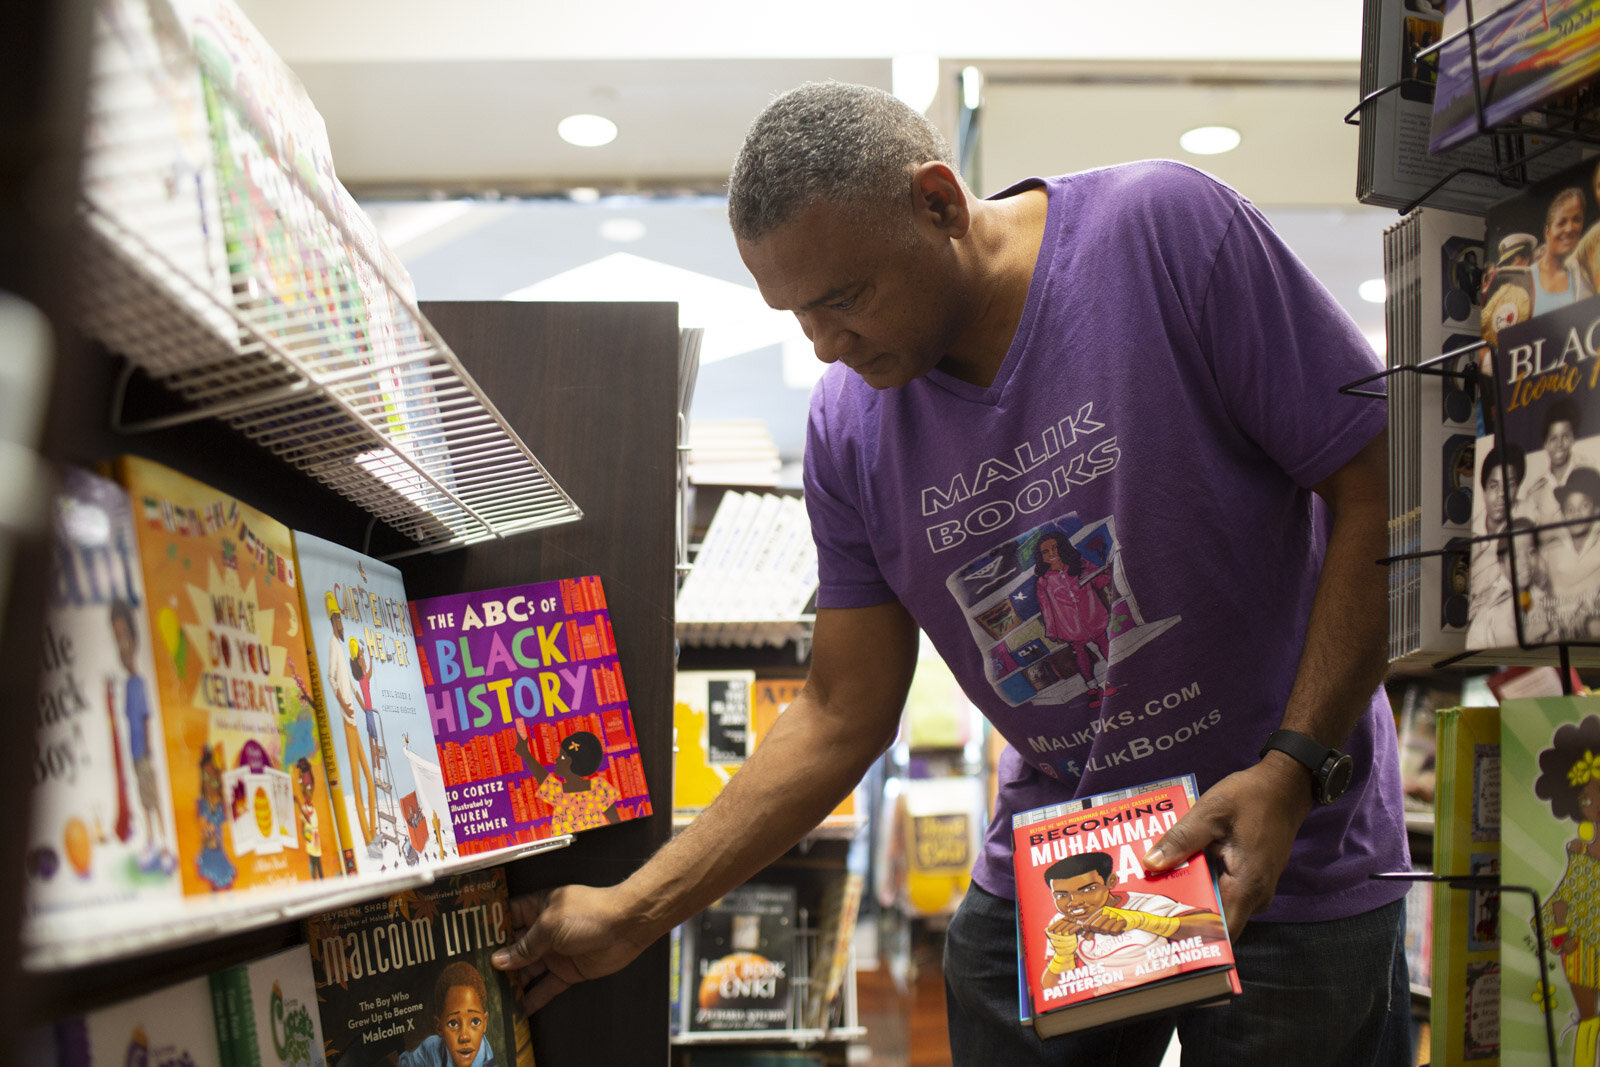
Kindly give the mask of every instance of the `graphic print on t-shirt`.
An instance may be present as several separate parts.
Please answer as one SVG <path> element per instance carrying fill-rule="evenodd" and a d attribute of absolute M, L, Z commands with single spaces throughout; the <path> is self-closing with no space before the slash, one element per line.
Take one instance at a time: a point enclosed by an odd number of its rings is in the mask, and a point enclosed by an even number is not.
<path fill-rule="evenodd" d="M 962 609 L 973 638 L 984 656 L 986 675 L 998 695 L 1010 705 L 1067 703 L 1091 689 L 1104 688 L 1109 667 L 1181 621 L 1181 615 L 1147 623 L 1141 614 L 1123 566 L 1112 516 L 1085 524 L 1074 512 L 1056 517 L 969 560 L 946 580 L 947 587 Z"/>

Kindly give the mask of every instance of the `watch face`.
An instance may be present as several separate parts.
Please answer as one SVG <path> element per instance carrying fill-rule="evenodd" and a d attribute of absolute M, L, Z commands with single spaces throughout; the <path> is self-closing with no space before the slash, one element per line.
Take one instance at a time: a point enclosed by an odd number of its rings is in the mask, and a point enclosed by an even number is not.
<path fill-rule="evenodd" d="M 1323 772 L 1319 777 L 1322 779 L 1321 800 L 1323 804 L 1330 804 L 1337 800 L 1347 789 L 1353 775 L 1353 759 L 1348 755 L 1342 754 L 1324 765 Z"/>

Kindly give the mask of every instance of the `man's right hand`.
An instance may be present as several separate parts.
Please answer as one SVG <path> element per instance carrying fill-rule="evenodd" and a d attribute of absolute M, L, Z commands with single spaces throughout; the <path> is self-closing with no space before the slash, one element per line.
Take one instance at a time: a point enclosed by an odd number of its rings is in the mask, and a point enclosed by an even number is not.
<path fill-rule="evenodd" d="M 627 965 L 661 934 L 646 929 L 620 889 L 570 885 L 515 898 L 511 902 L 513 942 L 495 953 L 491 961 L 498 970 L 517 971 L 527 988 L 520 1001 L 524 1011 L 532 1014 L 575 983 L 612 974 Z"/>

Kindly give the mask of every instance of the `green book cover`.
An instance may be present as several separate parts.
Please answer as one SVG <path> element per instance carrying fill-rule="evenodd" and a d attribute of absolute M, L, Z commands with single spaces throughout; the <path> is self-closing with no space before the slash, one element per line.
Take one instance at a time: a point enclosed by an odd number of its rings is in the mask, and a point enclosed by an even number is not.
<path fill-rule="evenodd" d="M 1600 1037 L 1600 1014 L 1595 1013 L 1600 985 L 1600 840 L 1596 840 L 1595 814 L 1600 808 L 1600 697 L 1549 697 L 1508 700 L 1501 704 L 1502 781 L 1501 1010 L 1501 1061 L 1508 1065 L 1549 1064 L 1542 1004 L 1548 1005 L 1559 1046 L 1558 1063 L 1594 1064 Z M 1531 896 L 1514 887 L 1529 887 L 1537 895 L 1544 936 L 1544 971 L 1540 973 Z"/>

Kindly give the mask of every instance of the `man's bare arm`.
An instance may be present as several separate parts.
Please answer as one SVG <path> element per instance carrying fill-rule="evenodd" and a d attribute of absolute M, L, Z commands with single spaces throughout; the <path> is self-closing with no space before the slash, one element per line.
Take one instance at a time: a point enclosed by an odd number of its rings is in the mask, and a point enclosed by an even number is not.
<path fill-rule="evenodd" d="M 514 925 L 525 931 L 512 946 L 495 956 L 497 968 L 522 968 L 535 983 L 523 1003 L 532 1012 L 575 982 L 616 971 L 659 937 L 765 867 L 812 829 L 850 791 L 894 738 L 915 663 L 918 632 L 904 608 L 895 603 L 868 608 L 820 610 L 815 626 L 810 673 L 803 691 L 778 719 L 758 749 L 710 807 L 622 884 L 607 889 L 569 885 L 517 900 L 513 907 Z"/>

